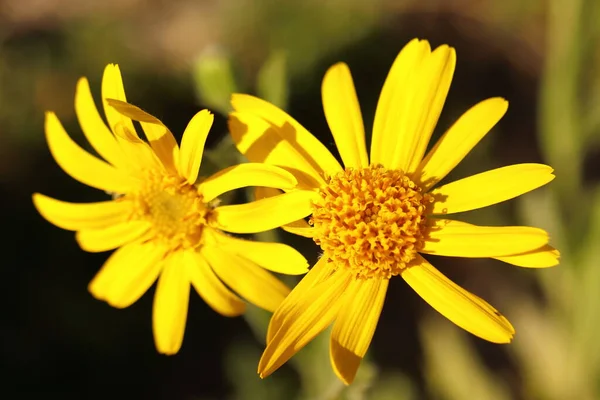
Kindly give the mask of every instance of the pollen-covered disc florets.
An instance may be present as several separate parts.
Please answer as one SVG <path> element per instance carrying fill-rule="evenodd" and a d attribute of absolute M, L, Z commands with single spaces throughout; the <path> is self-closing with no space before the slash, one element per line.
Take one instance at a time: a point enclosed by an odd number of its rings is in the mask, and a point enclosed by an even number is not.
<path fill-rule="evenodd" d="M 359 278 L 389 278 L 400 273 L 423 246 L 423 239 L 426 228 L 425 216 L 427 207 L 433 200 L 432 196 L 421 193 L 421 188 L 400 170 L 389 170 L 381 166 L 372 166 L 364 169 L 347 169 L 327 179 L 327 186 L 320 189 L 321 200 L 314 204 L 311 222 L 316 230 L 315 241 L 323 250 L 325 255 L 335 266 L 347 268 Z"/>
<path fill-rule="evenodd" d="M 151 221 L 153 238 L 161 241 L 173 249 L 198 247 L 202 242 L 202 233 L 210 214 L 210 209 L 203 201 L 195 186 L 191 185 L 182 177 L 152 172 L 149 172 L 140 190 L 131 196 L 136 204 L 134 218 Z"/>

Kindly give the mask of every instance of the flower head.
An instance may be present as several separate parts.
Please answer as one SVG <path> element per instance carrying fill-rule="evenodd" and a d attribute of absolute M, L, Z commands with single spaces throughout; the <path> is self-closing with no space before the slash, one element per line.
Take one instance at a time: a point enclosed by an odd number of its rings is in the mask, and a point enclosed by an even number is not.
<path fill-rule="evenodd" d="M 322 87 L 322 98 L 325 115 L 343 162 L 344 168 L 325 147 L 293 118 L 265 101 L 246 95 L 233 95 L 232 102 L 235 110 L 230 117 L 230 129 L 239 149 L 252 161 L 280 166 L 296 176 L 300 185 L 296 189 L 264 200 L 290 208 L 302 208 L 306 201 L 312 204 L 309 222 L 284 215 L 269 215 L 270 224 L 313 239 L 323 249 L 323 255 L 275 312 L 268 328 L 267 345 L 257 369 L 262 377 L 271 374 L 320 332 L 333 323 L 330 345 L 332 367 L 346 385 L 352 381 L 372 339 L 386 295 L 389 279 L 399 275 L 431 306 L 459 326 L 475 335 L 492 342 L 508 343 L 515 332 L 509 321 L 484 300 L 456 285 L 431 265 L 421 254 L 450 256 L 495 258 L 517 266 L 537 268 L 554 266 L 558 263 L 558 252 L 548 245 L 548 233 L 538 228 L 477 226 L 451 219 L 447 215 L 488 206 L 519 196 L 553 180 L 552 168 L 539 164 L 518 164 L 485 172 L 435 187 L 468 153 L 501 118 L 507 110 L 508 102 L 501 98 L 490 98 L 472 107 L 453 124 L 426 155 L 426 150 L 446 98 L 455 68 L 456 56 L 453 48 L 443 45 L 432 51 L 428 42 L 415 39 L 405 46 L 394 62 L 381 92 L 374 120 L 370 151 L 367 155 L 362 117 L 349 69 L 341 62 L 327 70 Z M 243 226 L 230 220 L 223 226 L 235 231 L 266 225 L 264 220 L 252 222 L 245 220 Z M 294 193 L 306 193 L 304 199 L 289 197 Z"/>
<path fill-rule="evenodd" d="M 273 311 L 289 292 L 288 288 L 263 268 L 282 273 L 299 274 L 306 272 L 308 265 L 304 257 L 288 246 L 276 243 L 259 243 L 233 237 L 214 227 L 219 219 L 220 210 L 231 206 L 218 206 L 217 196 L 233 189 L 251 185 L 291 189 L 298 182 L 290 172 L 269 165 L 248 163 L 227 168 L 197 183 L 199 169 L 206 139 L 213 121 L 213 115 L 205 109 L 196 114 L 188 124 L 179 147 L 171 132 L 159 120 L 127 102 L 118 65 L 107 65 L 102 82 L 102 99 L 108 126 L 104 123 L 94 103 L 87 80 L 83 77 L 77 85 L 75 108 L 82 130 L 92 146 L 106 162 L 80 148 L 67 134 L 55 114 L 46 113 L 46 136 L 52 155 L 63 170 L 82 183 L 113 194 L 113 200 L 93 203 L 68 203 L 39 194 L 32 195 L 35 206 L 47 220 L 64 229 L 76 231 L 76 239 L 82 249 L 93 253 L 116 249 L 89 285 L 90 293 L 118 309 L 132 305 L 158 279 L 153 308 L 153 330 L 157 351 L 173 355 L 181 347 L 186 323 L 190 284 L 215 311 L 226 316 L 241 315 L 245 310 L 245 302 L 228 288 L 262 308 Z M 138 121 L 142 126 L 146 141 L 138 136 L 132 121 Z"/>

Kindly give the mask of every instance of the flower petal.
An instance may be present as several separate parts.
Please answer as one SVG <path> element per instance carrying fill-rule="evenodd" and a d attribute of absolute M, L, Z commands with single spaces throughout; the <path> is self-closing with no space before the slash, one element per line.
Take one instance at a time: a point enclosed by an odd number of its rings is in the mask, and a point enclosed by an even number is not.
<path fill-rule="evenodd" d="M 322 99 L 324 111 L 329 127 L 332 133 L 341 157 L 346 168 L 356 168 L 367 167 L 369 163 L 366 148 L 364 126 L 361 112 L 350 70 L 345 63 L 338 63 L 331 67 L 325 74 L 322 85 Z"/>
<path fill-rule="evenodd" d="M 234 112 L 229 115 L 228 125 L 231 135 L 239 151 L 247 157 L 251 162 L 272 164 L 284 168 L 293 173 L 306 188 L 316 188 L 325 183 L 322 170 L 310 157 L 308 150 L 298 147 L 283 138 L 280 133 L 281 129 L 294 130 L 289 124 L 280 129 L 258 115 L 246 112 Z"/>
<path fill-rule="evenodd" d="M 246 303 L 225 286 L 213 271 L 203 256 L 196 252 L 184 252 L 184 266 L 186 269 L 188 277 L 195 289 L 205 302 L 216 312 L 224 316 L 231 317 L 238 316 L 244 313 L 246 309 Z"/>
<path fill-rule="evenodd" d="M 308 291 L 327 278 L 332 274 L 333 270 L 326 258 L 320 258 L 314 266 L 310 270 L 300 281 L 294 288 L 274 313 L 270 321 L 268 328 L 266 341 L 269 343 L 281 327 L 285 319 L 289 316 L 293 315 L 294 310 L 303 298 L 305 298 Z"/>
<path fill-rule="evenodd" d="M 130 164 L 134 169 L 153 168 L 159 166 L 158 159 L 147 143 L 141 140 L 137 134 L 132 121 L 129 117 L 123 115 L 108 104 L 109 99 L 118 100 L 122 102 L 127 102 L 119 66 L 114 64 L 110 64 L 105 67 L 102 82 L 102 101 L 105 114 L 109 125 Z"/>
<path fill-rule="evenodd" d="M 440 214 L 455 213 L 477 209 L 502 202 L 516 197 L 540 187 L 546 184 L 554 179 L 553 171 L 551 167 L 541 164 L 528 163 L 508 166 L 491 170 L 449 183 L 433 190 L 429 193 L 434 196 L 435 201 L 433 205 L 432 214 Z"/>
<path fill-rule="evenodd" d="M 151 227 L 151 223 L 147 221 L 137 221 L 133 220 L 110 226 L 100 229 L 90 229 L 82 230 L 76 233 L 76 239 L 80 247 L 84 250 L 90 252 L 101 252 L 115 249 L 138 239 L 148 232 Z"/>
<path fill-rule="evenodd" d="M 208 178 L 200 184 L 198 190 L 202 195 L 205 202 L 209 202 L 224 193 L 238 188 L 252 186 L 259 186 L 286 189 L 292 189 L 296 186 L 298 182 L 294 175 L 283 169 L 272 165 L 257 163 L 246 163 L 229 167 L 220 171 Z"/>
<path fill-rule="evenodd" d="M 497 123 L 507 111 L 508 103 L 505 99 L 497 97 L 485 100 L 475 105 L 462 115 L 446 132 L 429 152 L 415 171 L 413 180 L 424 189 L 428 189 L 445 177 Z"/>
<path fill-rule="evenodd" d="M 113 134 L 103 121 L 99 113 L 92 96 L 87 78 L 81 78 L 77 84 L 75 99 L 75 110 L 80 125 L 87 139 L 95 150 L 107 161 L 114 166 L 120 168 L 126 165 L 122 151 L 117 142 Z"/>
<path fill-rule="evenodd" d="M 244 204 L 218 207 L 214 210 L 216 228 L 234 233 L 255 233 L 273 229 L 305 217 L 312 213 L 312 202 L 318 199 L 318 194 L 310 190 L 294 190 L 294 191 Z"/>
<path fill-rule="evenodd" d="M 261 378 L 268 376 L 282 365 L 327 327 L 336 317 L 342 305 L 345 292 L 352 277 L 347 273 L 333 274 L 329 279 L 315 286 L 311 290 L 306 292 L 302 298 L 297 299 L 289 314 L 283 317 L 283 322 L 281 326 L 267 345 L 259 362 L 258 371 Z"/>
<path fill-rule="evenodd" d="M 424 59 L 429 56 L 431 50 L 428 42 L 413 39 L 400 52 L 394 62 L 388 74 L 381 92 L 377 106 L 374 121 L 371 146 L 371 164 L 381 164 L 387 167 L 392 166 L 395 149 L 404 142 L 406 135 L 401 135 L 400 127 L 403 119 L 407 118 L 406 112 L 409 111 L 409 102 L 408 89 L 415 78 Z"/>
<path fill-rule="evenodd" d="M 460 327 L 481 338 L 496 343 L 509 343 L 515 332 L 509 321 L 490 305 L 482 299 L 467 291 L 454 283 L 432 266 L 422 257 L 418 256 L 414 263 L 402 272 L 402 276 L 409 285 L 428 303 L 437 311 Z"/>
<path fill-rule="evenodd" d="M 219 241 L 218 247 L 224 251 L 236 254 L 247 259 L 264 268 L 274 272 L 291 275 L 296 275 L 308 273 L 308 262 L 302 255 L 290 246 L 280 243 L 270 243 L 253 241 L 240 239 L 215 231 Z"/>
<path fill-rule="evenodd" d="M 501 257 L 493 257 L 496 259 L 516 266 L 528 268 L 545 268 L 555 266 L 559 264 L 560 252 L 547 244 L 538 249 L 524 253 Z"/>
<path fill-rule="evenodd" d="M 248 259 L 220 249 L 214 248 L 210 246 L 206 246 L 200 251 L 220 279 L 240 295 L 251 303 L 259 307 L 272 312 L 279 306 L 290 290 L 289 288 L 270 273 L 261 268 L 253 262 Z"/>
<path fill-rule="evenodd" d="M 282 139 L 287 141 L 305 155 L 310 162 L 316 166 L 318 171 L 322 174 L 325 172 L 331 173 L 341 171 L 341 167 L 335 158 L 323 144 L 294 119 L 282 110 L 268 102 L 253 96 L 242 94 L 233 94 L 231 100 L 232 105 L 235 111 L 253 114 L 267 121 L 275 127 Z"/>
<path fill-rule="evenodd" d="M 504 226 L 500 227 L 478 226 L 458 221 L 443 219 L 430 219 L 430 229 L 423 248 L 420 252 L 433 255 L 467 257 L 489 257 L 508 256 L 526 252 L 537 249 L 547 244 L 549 239 L 547 232 L 538 228 L 518 226 Z"/>
<path fill-rule="evenodd" d="M 316 232 L 316 230 L 303 219 L 298 220 L 281 226 L 282 229 L 290 233 L 301 236 L 309 238 L 313 238 Z"/>
<path fill-rule="evenodd" d="M 347 385 L 352 383 L 362 359 L 367 351 L 376 328 L 385 299 L 389 282 L 389 279 L 376 279 L 356 280 L 351 281 L 346 291 L 344 305 L 340 310 L 333 326 L 330 343 L 330 357 L 333 369 L 337 376 Z"/>
<path fill-rule="evenodd" d="M 135 179 L 103 161 L 90 154 L 77 145 L 68 135 L 60 122 L 53 112 L 46 113 L 45 128 L 47 142 L 50 150 L 55 160 L 62 169 L 73 178 L 89 186 L 102 190 L 119 193 L 125 193 L 130 191 L 135 187 L 137 183 Z"/>
<path fill-rule="evenodd" d="M 158 119 L 142 110 L 138 107 L 121 100 L 107 98 L 106 103 L 115 109 L 123 116 L 139 122 L 140 123 L 148 141 L 154 152 L 166 170 L 174 174 L 177 174 L 177 166 L 179 154 L 179 148 L 174 137 L 168 128 Z"/>
<path fill-rule="evenodd" d="M 115 99 L 123 102 L 127 102 L 121 74 L 119 66 L 115 64 L 108 64 L 105 68 L 102 81 L 102 94 L 103 106 L 109 127 L 116 135 L 119 131 L 128 133 L 134 135 L 128 139 L 133 140 L 140 140 L 136 133 L 134 126 L 130 118 L 125 116 L 109 105 L 107 99 Z"/>
<path fill-rule="evenodd" d="M 127 219 L 132 209 L 132 203 L 121 199 L 111 201 L 91 203 L 73 203 L 61 201 L 38 193 L 33 194 L 33 203 L 40 214 L 47 220 L 53 224 L 63 229 L 74 231 L 82 229 L 100 229 L 121 223 Z"/>
<path fill-rule="evenodd" d="M 288 224 L 282 225 L 280 228 L 290 233 L 310 238 L 314 237 L 314 228 L 308 224 L 308 222 L 304 219 L 299 219 Z M 257 186 L 254 191 L 254 199 L 258 200 L 279 195 L 283 192 L 279 189 L 267 187 L 263 187 Z"/>
<path fill-rule="evenodd" d="M 424 59 L 417 75 L 407 89 L 407 107 L 405 117 L 400 125 L 402 134 L 401 142 L 396 147 L 391 167 L 404 170 L 409 173 L 413 172 L 421 162 L 429 141 L 442 110 L 452 79 L 456 62 L 456 54 L 454 49 L 443 44 L 434 50 L 428 57 Z"/>
<path fill-rule="evenodd" d="M 166 253 L 166 249 L 152 242 L 142 243 L 133 242 L 120 248 L 114 252 L 89 284 L 88 289 L 95 298 L 105 301 L 115 308 L 125 308 L 137 301 L 150 287 L 157 278 L 163 267 L 163 259 Z"/>
<path fill-rule="evenodd" d="M 186 128 L 182 137 L 179 164 L 178 168 L 180 175 L 186 178 L 190 184 L 194 184 L 197 179 L 207 137 L 213 124 L 214 118 L 213 114 L 207 110 L 201 110 L 191 119 Z"/>
<path fill-rule="evenodd" d="M 190 284 L 185 269 L 182 264 L 182 252 L 176 252 L 168 256 L 164 263 L 164 267 L 158 281 L 154 298 L 152 323 L 155 343 L 157 351 L 162 354 L 172 355 L 177 353 L 181 347 L 183 341 L 188 311 Z"/>

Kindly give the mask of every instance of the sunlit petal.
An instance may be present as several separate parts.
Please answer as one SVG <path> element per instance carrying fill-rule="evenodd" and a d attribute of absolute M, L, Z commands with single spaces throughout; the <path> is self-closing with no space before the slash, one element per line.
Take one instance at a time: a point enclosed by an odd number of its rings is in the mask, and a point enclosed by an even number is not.
<path fill-rule="evenodd" d="M 411 266 L 404 270 L 402 276 L 409 285 L 428 303 L 437 311 L 460 327 L 481 338 L 496 343 L 506 343 L 510 342 L 515 332 L 510 322 L 488 303 L 457 285 L 442 274 L 425 260 L 419 256 Z"/>
<path fill-rule="evenodd" d="M 540 187 L 546 184 L 554 179 L 553 171 L 551 167 L 541 164 L 517 164 L 488 171 L 446 184 L 429 192 L 435 199 L 432 214 L 446 214 L 473 210 L 502 202 L 516 197 Z"/>
<path fill-rule="evenodd" d="M 431 53 L 429 42 L 413 38 L 399 53 L 390 70 L 383 86 L 378 102 L 374 121 L 371 145 L 371 164 L 381 164 L 387 167 L 392 166 L 395 150 L 398 146 L 403 146 L 407 137 L 404 133 L 400 134 L 402 121 L 408 117 L 407 113 L 410 109 L 410 101 L 409 90 L 415 82 L 416 76 L 423 61 Z"/>
<path fill-rule="evenodd" d="M 88 289 L 96 299 L 107 301 L 112 307 L 122 308 L 127 307 L 139 299 L 150 287 L 156 280 L 163 267 L 163 258 L 166 253 L 165 249 L 151 242 L 147 243 L 132 243 L 120 248 L 113 253 L 90 283 Z"/>
<path fill-rule="evenodd" d="M 127 221 L 119 224 L 113 225 L 100 229 L 90 229 L 82 230 L 76 233 L 76 239 L 80 247 L 84 250 L 90 252 L 101 252 L 115 249 L 136 240 L 141 237 L 149 231 L 151 227 L 151 223 L 147 221 Z"/>
<path fill-rule="evenodd" d="M 99 113 L 92 96 L 87 78 L 81 78 L 77 84 L 75 99 L 75 110 L 80 125 L 87 139 L 99 155 L 114 166 L 119 167 L 126 165 L 122 151 L 117 142 L 113 134 L 103 121 Z"/>
<path fill-rule="evenodd" d="M 290 291 L 290 289 L 273 275 L 248 259 L 223 250 L 206 246 L 201 252 L 219 278 L 226 284 L 245 299 L 254 305 L 272 312 L 278 307 Z"/>
<path fill-rule="evenodd" d="M 201 110 L 191 119 L 186 128 L 182 137 L 179 164 L 179 173 L 188 180 L 191 185 L 197 180 L 206 141 L 214 120 L 214 115 L 207 110 Z"/>
<path fill-rule="evenodd" d="M 559 262 L 560 255 L 559 251 L 548 245 L 546 245 L 538 249 L 524 253 L 501 257 L 495 257 L 495 259 L 520 267 L 531 268 L 544 268 L 556 266 Z"/>
<path fill-rule="evenodd" d="M 260 232 L 273 229 L 308 216 L 312 211 L 312 202 L 316 200 L 318 196 L 317 192 L 304 190 L 296 190 L 274 197 L 267 198 L 249 203 L 237 205 L 231 205 L 219 207 L 214 210 L 215 222 L 217 228 L 234 233 L 251 233 Z"/>
<path fill-rule="evenodd" d="M 462 115 L 438 141 L 419 165 L 414 174 L 414 179 L 422 188 L 427 189 L 433 186 L 447 175 L 494 126 L 503 116 L 507 112 L 508 102 L 501 98 L 497 97 L 485 100 L 475 105 Z"/>
<path fill-rule="evenodd" d="M 64 171 L 75 179 L 89 186 L 102 190 L 120 193 L 126 193 L 136 187 L 137 181 L 131 176 L 90 154 L 77 145 L 68 135 L 60 122 L 54 113 L 50 112 L 46 114 L 45 126 L 46 136 L 49 148 L 56 162 Z"/>
<path fill-rule="evenodd" d="M 51 223 L 61 228 L 69 230 L 92 229 L 100 229 L 117 224 L 119 224 L 126 220 L 131 211 L 133 206 L 131 202 L 122 200 L 90 203 L 73 203 L 61 201 L 38 193 L 33 195 L 33 203 L 40 214 Z"/>
<path fill-rule="evenodd" d="M 356 279 L 351 282 L 347 289 L 343 307 L 340 310 L 333 326 L 330 343 L 330 357 L 333 369 L 337 376 L 347 385 L 352 383 L 362 359 L 366 353 L 376 328 L 386 295 L 389 279 L 374 279 L 363 280 Z"/>
<path fill-rule="evenodd" d="M 281 326 L 269 341 L 259 362 L 258 371 L 262 378 L 271 374 L 327 327 L 336 317 L 342 305 L 345 292 L 351 279 L 350 273 L 332 275 L 327 280 L 316 285 L 304 294 L 290 310 L 290 314 L 284 317 Z"/>
<path fill-rule="evenodd" d="M 269 187 L 285 189 L 291 189 L 295 187 L 298 182 L 294 175 L 281 168 L 266 164 L 256 163 L 246 163 L 229 167 L 220 171 L 208 178 L 199 185 L 199 191 L 203 196 L 205 202 L 209 202 L 224 193 L 238 188 L 252 186 Z"/>
<path fill-rule="evenodd" d="M 331 67 L 324 76 L 322 87 L 322 99 L 325 115 L 330 129 L 332 133 L 344 164 L 346 168 L 356 168 L 367 167 L 369 163 L 366 150 L 364 126 L 362 116 L 353 81 L 348 66 L 342 62 Z"/>
<path fill-rule="evenodd" d="M 240 315 L 244 313 L 246 309 L 246 303 L 225 286 L 213 271 L 203 256 L 195 252 L 184 252 L 184 266 L 187 272 L 187 275 L 195 289 L 205 302 L 214 310 L 223 316 L 232 317 Z"/>
<path fill-rule="evenodd" d="M 186 270 L 182 264 L 182 256 L 181 252 L 175 252 L 168 257 L 164 263 L 164 267 L 158 281 L 154 298 L 152 324 L 154 337 L 156 348 L 159 353 L 170 355 L 177 353 L 181 347 L 183 341 L 187 317 L 189 300 L 190 283 L 186 274 Z"/>
<path fill-rule="evenodd" d="M 494 227 L 473 225 L 458 221 L 442 219 L 431 219 L 429 232 L 425 242 L 424 248 L 418 251 L 423 253 L 446 256 L 471 257 L 489 257 L 508 256 L 537 249 L 547 244 L 549 239 L 547 232 L 538 228 L 518 226 L 508 226 Z"/>
<path fill-rule="evenodd" d="M 291 275 L 296 275 L 303 274 L 308 272 L 308 263 L 304 257 L 297 251 L 291 247 L 281 243 L 269 243 L 246 240 L 237 238 L 220 233 L 216 233 L 219 241 L 218 248 L 224 251 L 234 253 L 247 259 L 268 270 L 279 273 Z"/>

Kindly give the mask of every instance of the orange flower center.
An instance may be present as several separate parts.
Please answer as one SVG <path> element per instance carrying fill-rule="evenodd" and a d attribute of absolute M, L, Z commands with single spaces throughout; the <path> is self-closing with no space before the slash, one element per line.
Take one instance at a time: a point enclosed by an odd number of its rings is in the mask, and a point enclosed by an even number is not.
<path fill-rule="evenodd" d="M 426 229 L 426 210 L 433 199 L 431 195 L 421 193 L 421 188 L 400 170 L 389 170 L 381 166 L 373 166 L 363 169 L 347 169 L 327 179 L 327 186 L 320 189 L 321 200 L 315 204 L 310 223 L 316 228 L 315 242 L 324 250 L 324 255 L 337 267 L 342 266 L 348 269 L 358 278 L 389 278 L 400 273 L 416 256 L 418 251 L 422 248 Z"/>
<path fill-rule="evenodd" d="M 180 177 L 153 172 L 149 172 L 140 191 L 132 196 L 135 203 L 135 218 L 149 221 L 152 225 L 153 239 L 165 242 L 173 249 L 186 248 L 194 248 L 200 246 L 202 242 L 202 233 L 212 210 L 203 201 L 195 186 L 189 184 L 184 178 Z"/>

